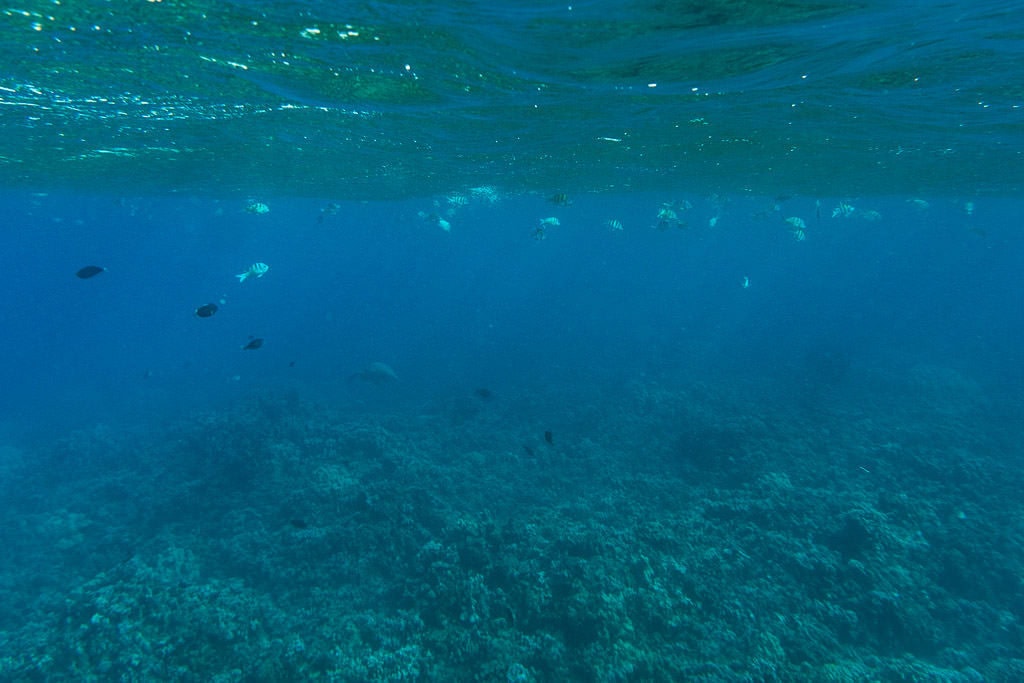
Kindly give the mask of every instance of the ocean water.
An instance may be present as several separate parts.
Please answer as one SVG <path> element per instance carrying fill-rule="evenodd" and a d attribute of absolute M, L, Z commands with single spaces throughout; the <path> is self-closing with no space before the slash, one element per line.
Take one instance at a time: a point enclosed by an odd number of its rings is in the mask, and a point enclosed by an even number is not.
<path fill-rule="evenodd" d="M 0 681 L 1024 681 L 1024 383 L 1023 234 L 1024 14 L 1011 2 L 580 2 L 211 3 L 162 0 L 123 4 L 30 2 L 0 10 L 0 245 L 5 272 L 0 324 Z"/>

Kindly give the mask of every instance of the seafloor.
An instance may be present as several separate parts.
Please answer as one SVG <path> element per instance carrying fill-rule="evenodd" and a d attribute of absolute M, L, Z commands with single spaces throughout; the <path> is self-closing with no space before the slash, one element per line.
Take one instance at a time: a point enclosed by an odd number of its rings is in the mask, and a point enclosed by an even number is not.
<path fill-rule="evenodd" d="M 96 426 L 41 445 L 4 449 L 0 569 L 0 678 L 6 681 L 911 681 L 1024 681 L 1024 509 L 1019 406 L 945 368 L 917 366 L 897 376 L 866 372 L 855 382 L 781 389 L 757 384 L 663 386 L 652 379 L 516 393 L 473 391 L 408 412 L 311 403 L 285 393 L 253 398 L 227 411 L 194 414 L 156 430 Z"/>

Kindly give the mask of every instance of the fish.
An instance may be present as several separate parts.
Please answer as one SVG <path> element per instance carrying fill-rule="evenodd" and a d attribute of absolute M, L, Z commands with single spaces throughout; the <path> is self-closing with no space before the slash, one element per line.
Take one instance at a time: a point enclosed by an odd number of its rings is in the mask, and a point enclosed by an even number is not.
<path fill-rule="evenodd" d="M 432 213 L 428 214 L 422 211 L 417 214 L 424 222 L 433 227 L 437 227 L 446 232 L 450 232 L 452 227 L 450 222 L 446 220 L 436 213 Z"/>
<path fill-rule="evenodd" d="M 211 302 L 198 307 L 195 310 L 195 316 L 202 318 L 208 318 L 214 315 L 218 310 L 218 306 Z"/>
<path fill-rule="evenodd" d="M 547 198 L 550 203 L 560 206 L 567 206 L 572 203 L 567 193 L 559 192 L 552 195 Z"/>
<path fill-rule="evenodd" d="M 493 392 L 485 387 L 481 387 L 474 390 L 474 395 L 478 398 L 485 401 L 490 400 L 493 396 Z"/>
<path fill-rule="evenodd" d="M 838 206 L 832 211 L 832 218 L 842 217 L 847 218 L 853 215 L 855 211 L 855 207 L 846 202 L 840 202 Z"/>
<path fill-rule="evenodd" d="M 325 216 L 335 216 L 340 212 L 341 208 L 340 204 L 333 202 L 329 202 L 326 206 L 321 209 L 317 219 L 317 223 L 323 223 Z"/>
<path fill-rule="evenodd" d="M 549 445 L 553 445 L 553 435 L 551 431 L 550 430 L 544 432 L 544 436 L 545 442 L 549 444 Z"/>
<path fill-rule="evenodd" d="M 89 265 L 79 269 L 76 273 L 76 276 L 81 279 L 89 279 L 107 270 L 105 268 L 93 265 Z"/>
<path fill-rule="evenodd" d="M 393 382 L 398 380 L 398 376 L 391 367 L 382 362 L 373 362 L 361 371 L 354 373 L 349 376 L 349 382 L 357 380 L 380 386 Z"/>
<path fill-rule="evenodd" d="M 308 528 L 308 523 L 304 519 L 298 518 L 294 518 L 289 520 L 291 526 L 297 529 L 304 529 Z"/>
<path fill-rule="evenodd" d="M 255 350 L 260 348 L 263 344 L 264 340 L 261 338 L 251 337 L 248 343 L 241 347 L 243 351 L 244 350 Z"/>
<path fill-rule="evenodd" d="M 236 276 L 241 284 L 251 277 L 261 278 L 269 271 L 269 267 L 266 263 L 258 262 L 253 264 L 244 272 L 237 275 Z"/>
<path fill-rule="evenodd" d="M 490 204 L 493 204 L 499 201 L 501 197 L 496 188 L 489 186 L 479 186 L 477 187 L 470 188 L 469 192 L 473 198 L 480 199 Z"/>

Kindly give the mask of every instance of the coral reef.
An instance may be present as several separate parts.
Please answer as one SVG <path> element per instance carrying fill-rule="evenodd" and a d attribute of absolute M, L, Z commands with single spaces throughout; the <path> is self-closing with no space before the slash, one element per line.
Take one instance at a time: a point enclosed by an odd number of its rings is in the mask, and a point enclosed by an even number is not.
<path fill-rule="evenodd" d="M 1020 454 L 1007 450 L 1013 431 L 976 400 L 923 409 L 892 383 L 887 393 L 837 398 L 814 416 L 786 403 L 769 406 L 746 389 L 670 388 L 637 382 L 614 393 L 552 388 L 550 395 L 494 398 L 468 412 L 457 399 L 416 415 L 348 411 L 305 404 L 293 396 L 261 397 L 230 411 L 195 415 L 156 430 L 99 427 L 17 455 L 5 450 L 0 569 L 0 675 L 4 680 L 333 681 L 865 681 L 1009 681 L 1024 678 L 1024 604 Z M 942 375 L 913 378 L 934 405 L 951 380 Z M 541 415 L 522 408 L 526 404 L 558 407 Z M 542 435 L 558 424 L 550 443 Z"/>

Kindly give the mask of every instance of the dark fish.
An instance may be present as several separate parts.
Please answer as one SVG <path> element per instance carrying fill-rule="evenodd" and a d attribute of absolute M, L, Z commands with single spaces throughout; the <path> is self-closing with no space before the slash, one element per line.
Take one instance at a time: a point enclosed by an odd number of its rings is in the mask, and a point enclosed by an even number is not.
<path fill-rule="evenodd" d="M 535 457 L 535 453 L 533 449 L 528 445 L 523 445 L 524 450 L 529 457 Z"/>
<path fill-rule="evenodd" d="M 89 265 L 80 269 L 76 272 L 76 276 L 81 279 L 89 279 L 105 271 L 105 268 L 93 265 Z"/>
<path fill-rule="evenodd" d="M 489 400 L 493 397 L 493 393 L 485 387 L 481 387 L 474 390 L 474 395 L 478 398 L 485 401 Z"/>
<path fill-rule="evenodd" d="M 216 304 L 212 303 L 207 303 L 207 304 L 200 306 L 195 309 L 195 316 L 202 318 L 207 318 L 213 316 L 217 312 L 218 308 Z"/>
<path fill-rule="evenodd" d="M 550 445 L 553 445 L 553 435 L 551 431 L 545 431 L 544 434 L 544 438 L 546 442 Z"/>
<path fill-rule="evenodd" d="M 304 529 L 308 528 L 308 524 L 305 520 L 298 518 L 294 518 L 289 521 L 291 526 L 297 529 Z"/>
<path fill-rule="evenodd" d="M 334 202 L 330 202 L 323 208 L 321 210 L 317 218 L 317 222 L 322 224 L 325 216 L 332 216 L 337 215 L 341 208 L 339 204 Z"/>
<path fill-rule="evenodd" d="M 264 339 L 260 338 L 251 337 L 249 342 L 242 347 L 240 347 L 244 350 L 255 350 L 260 348 L 263 344 Z"/>
<path fill-rule="evenodd" d="M 572 203 L 567 193 L 556 193 L 548 197 L 548 201 L 555 205 L 562 206 L 566 206 Z"/>

